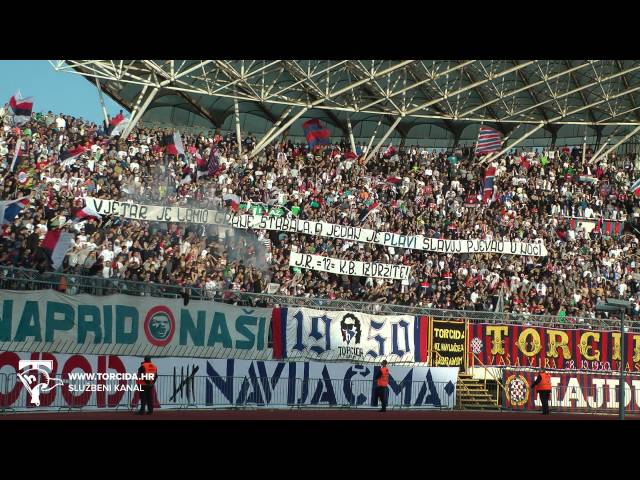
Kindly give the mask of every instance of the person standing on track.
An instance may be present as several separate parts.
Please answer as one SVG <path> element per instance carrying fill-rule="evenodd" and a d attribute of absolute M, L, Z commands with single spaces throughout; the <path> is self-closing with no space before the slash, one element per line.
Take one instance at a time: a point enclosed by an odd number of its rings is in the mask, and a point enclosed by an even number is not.
<path fill-rule="evenodd" d="M 138 371 L 138 375 L 137 384 L 141 386 L 140 399 L 140 410 L 136 413 L 143 416 L 146 404 L 147 410 L 147 414 L 150 415 L 153 413 L 153 389 L 157 379 L 157 368 L 151 361 L 150 356 L 145 356 L 143 361 Z"/>
<path fill-rule="evenodd" d="M 381 367 L 377 374 L 376 378 L 377 382 L 376 393 L 376 399 L 380 399 L 382 406 L 379 412 L 385 412 L 387 405 L 387 399 L 389 379 L 389 371 L 387 367 L 387 361 L 383 360 L 381 363 Z"/>
<path fill-rule="evenodd" d="M 541 400 L 542 404 L 542 415 L 549 415 L 549 401 L 551 393 L 552 388 L 551 383 L 551 377 L 543 366 L 536 380 L 531 386 L 532 389 L 538 385 L 537 390 Z"/>

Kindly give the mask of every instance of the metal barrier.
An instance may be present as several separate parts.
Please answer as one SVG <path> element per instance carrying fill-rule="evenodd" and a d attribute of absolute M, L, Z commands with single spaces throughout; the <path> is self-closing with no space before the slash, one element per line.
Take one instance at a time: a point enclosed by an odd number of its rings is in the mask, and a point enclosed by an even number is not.
<path fill-rule="evenodd" d="M 365 409 L 380 408 L 375 395 L 376 384 L 374 380 L 317 379 L 250 377 L 218 377 L 189 375 L 179 379 L 171 375 L 159 375 L 153 393 L 154 408 L 178 409 L 193 408 L 216 409 L 277 408 L 346 408 Z M 0 402 L 1 412 L 34 411 L 71 411 L 79 409 L 111 410 L 126 409 L 132 411 L 140 406 L 140 392 L 136 390 L 135 380 L 89 380 L 64 377 L 61 385 L 46 393 L 39 392 L 39 405 L 33 405 L 31 397 L 16 374 L 1 373 L 0 378 Z M 455 389 L 443 382 L 414 381 L 388 387 L 388 409 L 455 409 Z"/>
<path fill-rule="evenodd" d="M 483 368 L 483 384 L 486 391 L 487 389 L 487 372 L 489 375 L 491 380 L 495 382 L 496 388 L 496 397 L 495 401 L 497 407 L 501 407 L 500 399 L 502 398 L 501 391 L 504 396 L 505 387 L 502 381 L 493 373 L 493 369 L 497 367 L 493 366 L 486 366 L 472 350 L 471 353 L 472 355 L 471 360 L 471 364 L 468 366 L 472 369 L 477 368 Z"/>
<path fill-rule="evenodd" d="M 0 289 L 11 290 L 28 290 L 59 289 L 63 276 L 67 285 L 65 293 L 72 295 L 77 294 L 103 295 L 120 294 L 166 298 L 179 298 L 185 288 L 192 300 L 210 300 L 242 306 L 260 307 L 303 307 L 327 310 L 341 310 L 374 314 L 399 314 L 422 315 L 454 320 L 469 320 L 476 323 L 489 323 L 520 324 L 558 328 L 569 327 L 603 329 L 619 329 L 619 319 L 567 317 L 562 323 L 557 315 L 540 315 L 501 313 L 490 311 L 450 310 L 345 300 L 332 300 L 319 298 L 296 297 L 281 295 L 243 292 L 232 290 L 211 290 L 190 286 L 137 282 L 113 278 L 106 278 L 53 272 L 47 272 L 3 266 L 0 270 Z M 630 331 L 640 332 L 640 321 L 629 318 L 626 322 Z"/>

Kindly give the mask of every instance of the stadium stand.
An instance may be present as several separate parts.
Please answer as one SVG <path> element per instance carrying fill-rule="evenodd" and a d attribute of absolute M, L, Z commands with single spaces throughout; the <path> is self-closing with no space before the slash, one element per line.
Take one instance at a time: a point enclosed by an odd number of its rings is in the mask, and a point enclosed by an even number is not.
<path fill-rule="evenodd" d="M 73 231 L 75 238 L 61 268 L 62 273 L 217 291 L 221 290 L 383 303 L 430 308 L 558 316 L 560 323 L 596 319 L 595 303 L 609 296 L 634 302 L 633 318 L 637 320 L 640 304 L 637 222 L 640 210 L 628 188 L 638 174 L 633 154 L 603 158 L 591 166 L 592 147 L 582 156 L 581 146 L 518 151 L 495 160 L 495 200 L 485 205 L 480 195 L 485 169 L 467 150 L 440 152 L 406 144 L 394 149 L 383 148 L 365 164 L 362 143 L 352 159 L 347 139 L 311 152 L 301 143 L 275 141 L 252 159 L 248 155 L 257 143 L 255 137 L 242 138 L 243 154 L 238 158 L 235 134 L 206 130 L 181 135 L 185 156 L 168 155 L 165 141 L 172 131 L 138 125 L 126 138 L 110 137 L 104 126 L 53 112 L 33 115 L 32 121 L 15 128 L 4 116 L 0 140 L 0 188 L 2 201 L 26 198 L 29 202 L 4 224 L 0 245 L 0 266 L 52 271 L 51 258 L 42 244 L 48 230 Z M 480 238 L 545 243 L 549 253 L 546 257 L 486 254 L 450 255 L 273 231 L 233 235 L 200 225 L 141 222 L 116 217 L 82 218 L 85 196 L 160 205 L 189 205 L 227 211 L 243 210 L 435 238 L 456 239 Z M 405 282 L 291 269 L 288 262 L 291 250 L 361 261 L 375 261 L 411 266 L 411 276 Z M 11 169 L 18 139 L 23 138 L 18 164 Z M 238 195 L 240 202 L 222 200 L 225 195 Z"/>

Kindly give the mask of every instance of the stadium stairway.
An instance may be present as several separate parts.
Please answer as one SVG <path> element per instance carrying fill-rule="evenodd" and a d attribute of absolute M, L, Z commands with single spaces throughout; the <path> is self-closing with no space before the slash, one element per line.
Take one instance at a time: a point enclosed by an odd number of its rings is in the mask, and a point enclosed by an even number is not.
<path fill-rule="evenodd" d="M 496 398 L 490 394 L 482 381 L 472 378 L 472 375 L 460 373 L 458 376 L 457 389 L 457 408 L 461 410 L 499 410 L 500 406 L 496 402 Z"/>

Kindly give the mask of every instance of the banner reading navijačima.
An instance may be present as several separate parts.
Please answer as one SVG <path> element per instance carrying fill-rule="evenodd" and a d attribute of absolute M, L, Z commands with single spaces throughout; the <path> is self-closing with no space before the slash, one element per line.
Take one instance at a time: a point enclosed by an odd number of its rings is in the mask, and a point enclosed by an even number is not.
<path fill-rule="evenodd" d="M 357 364 L 316 361 L 306 362 L 279 362 L 275 361 L 176 357 L 153 357 L 159 376 L 154 389 L 154 408 L 180 408 L 186 406 L 207 408 L 218 407 L 250 406 L 257 408 L 287 408 L 302 406 L 321 408 L 349 406 L 363 408 L 377 408 L 377 400 L 374 395 L 379 365 L 370 366 Z M 139 404 L 139 394 L 112 388 L 79 390 L 71 387 L 96 385 L 114 387 L 126 384 L 121 380 L 97 380 L 96 375 L 136 373 L 141 363 L 141 358 L 133 356 L 31 353 L 0 350 L 0 406 L 23 411 L 35 410 L 26 388 L 19 379 L 20 361 L 51 361 L 51 368 L 41 380 L 49 387 L 56 379 L 65 380 L 62 384 L 41 395 L 37 409 L 52 409 L 79 407 L 90 410 L 121 407 L 136 408 Z M 411 366 L 393 366 L 390 372 L 388 395 L 389 407 L 418 408 L 453 408 L 455 404 L 458 368 Z M 72 375 L 81 375 L 90 380 L 70 382 Z"/>
<path fill-rule="evenodd" d="M 560 329 L 523 325 L 469 324 L 469 364 L 473 365 L 478 363 L 474 358 L 474 354 L 482 364 L 489 366 L 538 367 L 543 366 L 554 369 L 619 371 L 620 367 L 622 342 L 620 332 L 579 329 Z M 626 333 L 624 337 L 626 356 L 625 369 L 629 371 L 640 371 L 640 333 Z"/>

